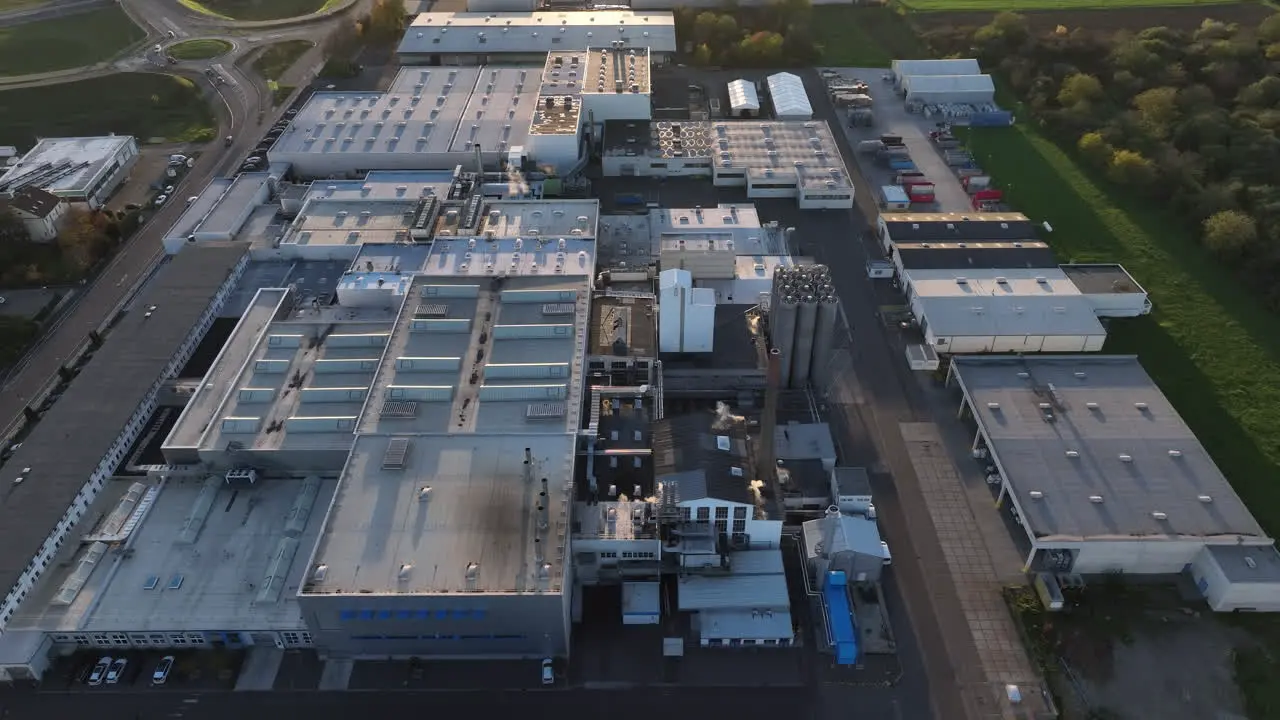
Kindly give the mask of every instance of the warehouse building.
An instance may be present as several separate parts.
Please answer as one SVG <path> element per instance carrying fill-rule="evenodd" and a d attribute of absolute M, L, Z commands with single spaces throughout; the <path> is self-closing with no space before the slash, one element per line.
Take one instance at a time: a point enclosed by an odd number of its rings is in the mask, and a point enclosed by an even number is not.
<path fill-rule="evenodd" d="M 111 136 L 99 137 L 44 138 L 0 176 L 0 196 L 11 196 L 28 186 L 42 189 L 69 202 L 82 202 L 95 209 L 103 206 L 115 190 L 126 180 L 138 157 L 138 146 L 133 136 Z"/>
<path fill-rule="evenodd" d="M 1273 545 L 1202 446 L 1134 356 L 1006 356 L 954 358 L 946 382 L 961 391 L 961 413 L 976 422 L 974 449 L 986 452 L 1000 487 L 999 506 L 1008 507 L 1030 544 L 1025 568 L 1033 572 L 1093 574 L 1176 574 L 1190 568 L 1205 592 L 1225 607 L 1262 605 L 1255 589 L 1231 590 L 1232 584 L 1269 584 L 1269 597 L 1276 598 Z"/>
<path fill-rule="evenodd" d="M 908 104 L 927 105 L 962 104 L 977 106 L 994 103 L 995 86 L 990 75 L 980 74 L 969 74 L 965 75 L 909 75 L 901 78 L 901 88 Z"/>
<path fill-rule="evenodd" d="M 813 110 L 807 95 L 803 82 L 800 77 L 792 73 L 782 72 L 767 76 L 767 86 L 774 109 L 774 115 L 779 120 L 810 120 L 813 114 Z"/>
<path fill-rule="evenodd" d="M 884 250 L 887 254 L 895 244 L 916 243 L 961 243 L 1034 241 L 1038 239 L 1037 227 L 1026 216 L 1019 213 L 881 213 L 877 219 L 877 232 Z"/>
<path fill-rule="evenodd" d="M 976 59 L 966 58 L 934 59 L 893 60 L 891 64 L 891 73 L 896 84 L 900 87 L 907 77 L 918 76 L 945 76 L 976 75 L 981 74 L 981 70 Z"/>
<path fill-rule="evenodd" d="M 581 12 L 529 11 L 506 13 L 499 15 L 482 12 L 433 12 L 420 14 L 410 23 L 398 48 L 399 58 L 404 65 L 482 65 L 492 63 L 542 65 L 548 52 L 585 50 L 592 47 L 621 48 L 649 48 L 656 63 L 666 62 L 678 50 L 672 12 L 649 12 L 626 10 L 602 10 Z"/>
<path fill-rule="evenodd" d="M 759 115 L 761 108 L 757 90 L 754 83 L 745 79 L 735 79 L 727 85 L 731 116 L 739 118 L 751 118 Z"/>
<path fill-rule="evenodd" d="M 602 162 L 605 176 L 642 177 L 711 176 L 716 187 L 744 187 L 749 198 L 795 198 L 800 209 L 845 209 L 853 207 L 853 184 L 830 129 L 825 121 L 719 121 L 661 121 L 613 123 L 606 126 Z"/>
<path fill-rule="evenodd" d="M 1056 268 L 1052 271 L 1007 269 L 982 271 L 926 270 L 908 271 L 902 276 L 910 307 L 928 344 L 939 353 L 950 354 L 1014 352 L 1085 352 L 1101 350 L 1106 338 L 1106 330 L 1099 320 L 1090 301 Z"/>

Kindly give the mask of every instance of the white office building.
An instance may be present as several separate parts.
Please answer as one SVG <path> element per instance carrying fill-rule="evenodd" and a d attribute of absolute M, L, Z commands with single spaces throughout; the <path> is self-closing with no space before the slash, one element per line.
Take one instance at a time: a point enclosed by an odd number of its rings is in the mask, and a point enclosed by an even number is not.
<path fill-rule="evenodd" d="M 409 65 L 480 65 L 492 63 L 541 65 L 547 53 L 584 50 L 591 47 L 650 48 L 658 63 L 667 61 L 678 49 L 672 12 L 619 10 L 581 11 L 524 11 L 499 14 L 484 12 L 430 12 L 417 15 L 406 30 L 398 50 L 401 61 Z"/>
<path fill-rule="evenodd" d="M 97 137 L 47 138 L 41 140 L 17 162 L 9 166 L 0 178 L 0 196 L 11 196 L 26 187 L 36 187 L 70 202 L 82 202 L 95 209 L 102 206 L 127 178 L 138 157 L 138 146 L 133 136 L 111 136 Z"/>

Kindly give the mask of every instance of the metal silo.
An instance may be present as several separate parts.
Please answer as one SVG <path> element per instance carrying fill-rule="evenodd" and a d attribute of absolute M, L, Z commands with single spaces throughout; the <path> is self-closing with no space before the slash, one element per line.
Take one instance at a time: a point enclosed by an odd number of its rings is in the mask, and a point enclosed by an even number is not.
<path fill-rule="evenodd" d="M 785 295 L 777 298 L 774 302 L 771 324 L 771 334 L 774 347 L 778 348 L 781 354 L 779 378 L 782 385 L 786 385 L 790 375 L 796 344 L 797 304 L 798 298 L 794 295 Z"/>
<path fill-rule="evenodd" d="M 816 324 L 811 367 L 811 380 L 815 386 L 824 387 L 831 381 L 830 372 L 835 343 L 839 313 L 839 299 L 832 290 L 821 295 L 817 308 Z"/>
<path fill-rule="evenodd" d="M 788 386 L 794 389 L 803 388 L 810 378 L 810 369 L 813 355 L 814 335 L 817 324 L 817 297 L 811 294 L 806 294 L 801 297 L 798 309 L 795 342 L 795 357 L 791 365 Z"/>

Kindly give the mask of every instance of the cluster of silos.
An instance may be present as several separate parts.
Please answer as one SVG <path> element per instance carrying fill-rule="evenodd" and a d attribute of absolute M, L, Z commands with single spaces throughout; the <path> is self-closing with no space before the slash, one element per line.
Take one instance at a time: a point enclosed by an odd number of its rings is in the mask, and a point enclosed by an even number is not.
<path fill-rule="evenodd" d="M 785 387 L 799 389 L 811 382 L 826 382 L 825 375 L 830 363 L 838 315 L 838 300 L 831 282 L 830 269 L 824 265 L 778 267 L 774 273 L 771 294 L 770 317 L 771 342 L 781 355 L 780 383 Z"/>

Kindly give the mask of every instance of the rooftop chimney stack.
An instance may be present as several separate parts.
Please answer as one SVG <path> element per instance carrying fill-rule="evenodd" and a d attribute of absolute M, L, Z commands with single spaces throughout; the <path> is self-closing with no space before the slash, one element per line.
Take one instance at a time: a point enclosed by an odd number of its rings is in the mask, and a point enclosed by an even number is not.
<path fill-rule="evenodd" d="M 825 558 L 831 557 L 831 551 L 841 520 L 841 515 L 838 507 L 834 505 L 828 507 L 824 515 L 822 529 L 822 546 L 820 555 Z"/>
<path fill-rule="evenodd" d="M 549 526 L 549 510 L 547 506 L 547 499 L 546 492 L 540 492 L 538 510 L 539 514 L 538 521 L 538 528 L 540 532 L 545 532 Z"/>
<path fill-rule="evenodd" d="M 540 538 L 535 537 L 534 541 L 535 565 L 540 568 L 546 562 L 543 554 Z"/>

